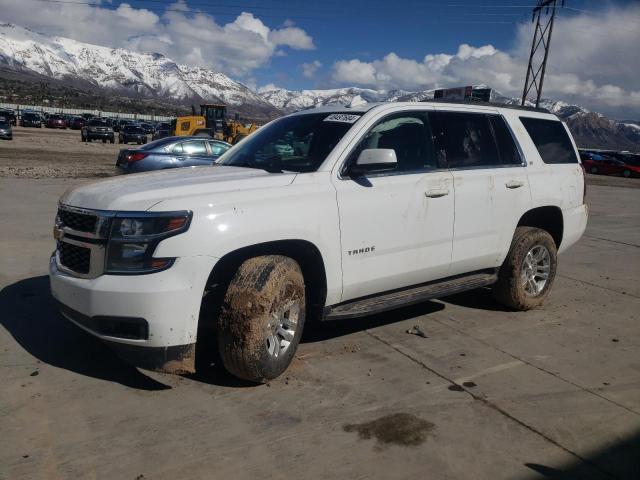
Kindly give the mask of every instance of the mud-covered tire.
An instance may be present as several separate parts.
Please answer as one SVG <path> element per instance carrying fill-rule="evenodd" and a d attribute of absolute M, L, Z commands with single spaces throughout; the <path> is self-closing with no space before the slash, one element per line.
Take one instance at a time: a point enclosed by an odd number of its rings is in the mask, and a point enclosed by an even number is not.
<path fill-rule="evenodd" d="M 281 375 L 287 368 L 292 360 L 301 337 L 304 325 L 306 308 L 304 279 L 299 264 L 290 257 L 272 255 L 250 258 L 240 266 L 227 289 L 218 322 L 218 343 L 220 355 L 227 371 L 242 379 L 258 383 L 264 383 Z"/>
<path fill-rule="evenodd" d="M 493 287 L 493 295 L 498 302 L 512 309 L 523 311 L 537 307 L 545 300 L 549 293 L 555 278 L 557 263 L 557 249 L 554 240 L 547 231 L 532 227 L 517 227 L 508 254 L 499 271 L 499 278 Z M 548 265 L 546 281 L 538 293 L 532 294 L 527 291 L 528 286 L 524 279 L 527 273 L 527 255 L 535 249 L 542 252 L 541 246 L 548 252 Z"/>

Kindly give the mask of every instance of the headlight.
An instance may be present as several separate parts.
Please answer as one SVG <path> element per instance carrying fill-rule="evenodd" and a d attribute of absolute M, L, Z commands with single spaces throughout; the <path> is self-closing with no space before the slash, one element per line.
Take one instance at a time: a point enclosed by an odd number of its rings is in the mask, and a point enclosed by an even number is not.
<path fill-rule="evenodd" d="M 191 212 L 182 211 L 180 212 L 169 212 L 138 214 L 119 213 L 112 219 L 105 265 L 105 273 L 112 274 L 130 274 L 151 273 L 163 270 L 171 266 L 176 258 L 154 258 L 153 255 L 159 242 L 167 238 L 188 230 L 192 215 Z"/>

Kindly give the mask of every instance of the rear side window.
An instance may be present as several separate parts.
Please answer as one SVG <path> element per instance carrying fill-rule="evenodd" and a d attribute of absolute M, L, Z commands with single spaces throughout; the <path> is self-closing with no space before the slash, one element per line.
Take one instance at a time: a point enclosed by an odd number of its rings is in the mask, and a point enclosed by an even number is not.
<path fill-rule="evenodd" d="M 175 145 L 172 149 L 172 153 L 175 153 L 191 155 L 207 155 L 207 152 L 205 144 L 203 140 L 192 140 L 190 141 L 186 141 Z"/>
<path fill-rule="evenodd" d="M 209 145 L 213 156 L 219 156 L 227 150 L 228 150 L 229 146 L 226 145 L 218 142 L 210 141 L 209 140 Z"/>
<path fill-rule="evenodd" d="M 437 135 L 439 155 L 445 159 L 449 168 L 466 168 L 496 166 L 501 163 L 493 136 L 488 116 L 481 114 L 458 112 L 437 112 L 439 131 Z"/>
<path fill-rule="evenodd" d="M 551 164 L 579 163 L 570 139 L 563 125 L 560 121 L 549 120 L 525 117 L 520 117 L 521 121 L 535 145 L 544 163 Z"/>
<path fill-rule="evenodd" d="M 498 151 L 501 165 L 521 165 L 522 161 L 517 148 L 513 137 L 503 117 L 496 115 L 491 115 L 489 118 L 495 137 L 496 142 L 498 147 Z"/>

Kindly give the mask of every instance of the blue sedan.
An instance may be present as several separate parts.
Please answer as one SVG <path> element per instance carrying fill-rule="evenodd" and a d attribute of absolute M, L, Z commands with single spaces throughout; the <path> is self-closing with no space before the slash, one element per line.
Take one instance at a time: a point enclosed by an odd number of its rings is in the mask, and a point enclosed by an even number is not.
<path fill-rule="evenodd" d="M 195 166 L 209 166 L 214 164 L 218 157 L 228 150 L 232 146 L 223 141 L 201 136 L 191 137 L 168 137 L 157 140 L 138 148 L 124 149 L 120 150 L 116 164 L 122 173 L 134 173 L 164 169 Z"/>

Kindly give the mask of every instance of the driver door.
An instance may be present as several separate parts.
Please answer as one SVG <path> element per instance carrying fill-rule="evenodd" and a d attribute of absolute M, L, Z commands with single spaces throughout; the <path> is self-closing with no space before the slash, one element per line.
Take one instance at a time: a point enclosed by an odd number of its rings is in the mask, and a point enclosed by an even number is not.
<path fill-rule="evenodd" d="M 452 248 L 454 211 L 453 178 L 451 173 L 437 163 L 426 109 L 392 114 L 384 117 L 371 127 L 348 157 L 335 181 L 339 210 L 342 251 L 343 283 L 343 301 L 425 282 L 447 276 L 450 268 Z M 350 176 L 349 168 L 362 150 L 371 148 L 394 149 L 398 162 L 396 167 L 389 171 L 373 171 L 361 176 Z"/>

